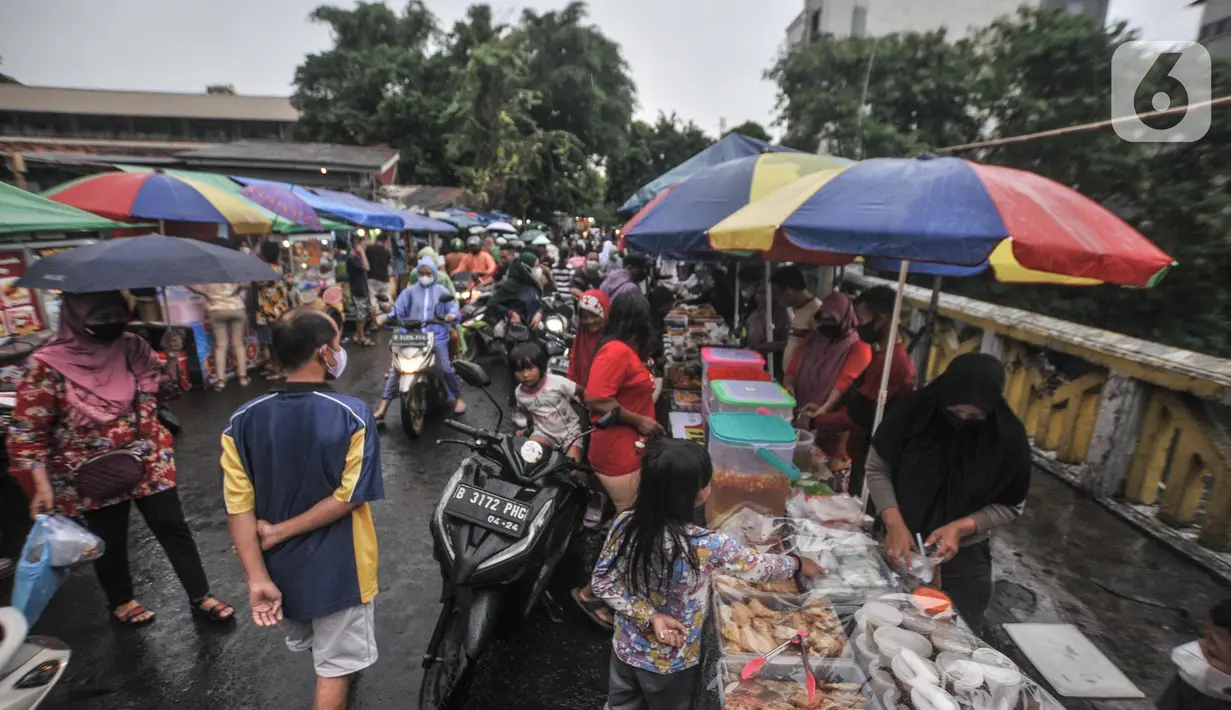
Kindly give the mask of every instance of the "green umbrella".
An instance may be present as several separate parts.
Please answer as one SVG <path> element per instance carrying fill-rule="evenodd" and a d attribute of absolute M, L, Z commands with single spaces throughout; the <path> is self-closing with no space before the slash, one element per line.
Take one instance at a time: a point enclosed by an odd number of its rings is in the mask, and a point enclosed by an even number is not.
<path fill-rule="evenodd" d="M 99 231 L 119 229 L 130 229 L 141 225 L 118 222 L 54 201 L 5 183 L 0 183 L 0 233 L 16 233 L 58 231 Z"/>

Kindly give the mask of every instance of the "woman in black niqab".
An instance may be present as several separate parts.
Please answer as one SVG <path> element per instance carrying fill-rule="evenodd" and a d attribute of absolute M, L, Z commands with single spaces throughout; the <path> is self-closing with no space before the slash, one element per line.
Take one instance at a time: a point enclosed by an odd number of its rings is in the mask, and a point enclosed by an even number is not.
<path fill-rule="evenodd" d="M 886 528 L 886 551 L 892 559 L 909 554 L 915 534 L 924 536 L 927 547 L 936 546 L 934 555 L 946 561 L 941 570 L 941 585 L 973 627 L 980 622 L 991 593 L 990 550 L 985 536 L 989 528 L 1015 519 L 1025 501 L 1030 484 L 1031 458 L 1026 429 L 1003 397 L 1005 378 L 1003 365 L 991 355 L 969 354 L 955 358 L 943 374 L 928 386 L 898 403 L 873 437 L 873 448 L 890 477 L 896 507 L 877 505 Z"/>

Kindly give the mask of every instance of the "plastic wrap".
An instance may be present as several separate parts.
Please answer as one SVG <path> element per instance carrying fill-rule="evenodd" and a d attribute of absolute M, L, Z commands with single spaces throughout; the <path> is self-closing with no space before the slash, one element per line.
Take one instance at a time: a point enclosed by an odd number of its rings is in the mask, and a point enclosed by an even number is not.
<path fill-rule="evenodd" d="M 794 520 L 807 520 L 830 528 L 839 529 L 843 528 L 855 530 L 869 528 L 873 519 L 865 513 L 859 499 L 844 493 L 828 495 L 813 495 L 797 490 L 792 493 L 787 502 L 787 515 Z"/>
<path fill-rule="evenodd" d="M 816 691 L 812 702 L 808 703 L 802 663 L 791 666 L 768 666 L 750 680 L 740 680 L 739 669 L 732 666 L 726 668 L 721 679 L 725 710 L 880 710 L 880 706 L 871 699 L 871 691 L 865 675 L 857 665 L 848 661 L 813 662 L 812 669 L 816 682 Z"/>
<path fill-rule="evenodd" d="M 897 580 L 880 555 L 878 542 L 862 530 L 845 527 L 833 528 L 805 519 L 794 519 L 792 523 L 794 530 L 794 551 L 816 561 L 826 574 L 805 581 L 807 590 L 820 593 L 835 602 L 863 602 L 897 590 Z"/>
<path fill-rule="evenodd" d="M 32 533 L 40 531 L 45 537 L 46 544 L 45 550 L 50 560 L 51 566 L 61 568 L 74 566 L 94 561 L 103 555 L 105 546 L 102 540 L 72 519 L 58 514 L 39 516 L 46 519 L 41 526 L 37 526 Z"/>
<path fill-rule="evenodd" d="M 790 551 L 788 539 L 790 530 L 785 519 L 775 516 L 763 507 L 750 504 L 742 504 L 722 515 L 713 523 L 712 528 L 733 538 L 761 553 L 783 554 Z M 780 594 L 797 594 L 801 591 L 794 579 L 781 580 L 772 582 L 748 582 L 727 576 L 723 581 L 727 586 L 744 591 L 759 591 Z"/>
<path fill-rule="evenodd" d="M 947 602 L 937 596 L 925 593 L 887 595 L 865 605 L 855 613 L 851 643 L 856 661 L 868 676 L 871 695 L 884 703 L 886 710 L 908 707 L 918 710 L 1059 710 L 1063 707 L 1049 693 L 1023 673 L 1011 659 L 986 645 L 969 630 Z"/>
<path fill-rule="evenodd" d="M 846 658 L 851 656 L 846 633 L 838 615 L 828 601 L 818 595 L 790 595 L 748 591 L 732 586 L 726 578 L 715 578 L 714 595 L 724 658 L 737 662 L 766 653 L 791 638 L 801 629 L 807 630 L 806 643 L 810 659 Z M 777 658 L 783 663 L 801 661 L 798 647 L 791 647 Z"/>

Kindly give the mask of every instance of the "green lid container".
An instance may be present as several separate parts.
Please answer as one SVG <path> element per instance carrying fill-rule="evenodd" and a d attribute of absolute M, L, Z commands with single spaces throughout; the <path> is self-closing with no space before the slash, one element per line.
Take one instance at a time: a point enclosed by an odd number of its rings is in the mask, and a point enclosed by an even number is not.
<path fill-rule="evenodd" d="M 752 413 L 716 413 L 710 415 L 708 421 L 710 436 L 725 444 L 735 446 L 751 446 L 762 445 L 777 446 L 786 445 L 795 446 L 796 434 L 790 423 L 777 416 Z"/>
<path fill-rule="evenodd" d="M 719 380 L 712 383 L 711 387 L 714 397 L 725 405 L 750 408 L 761 407 L 776 409 L 796 407 L 796 399 L 783 387 L 775 382 L 728 380 Z"/>

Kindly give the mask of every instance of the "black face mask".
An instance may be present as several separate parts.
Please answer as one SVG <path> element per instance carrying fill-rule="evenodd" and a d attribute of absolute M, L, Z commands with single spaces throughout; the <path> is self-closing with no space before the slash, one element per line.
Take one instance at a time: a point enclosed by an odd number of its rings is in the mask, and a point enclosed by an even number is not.
<path fill-rule="evenodd" d="M 823 323 L 818 328 L 818 332 L 825 337 L 832 339 L 837 339 L 843 337 L 845 333 L 841 325 L 837 324 Z"/>
<path fill-rule="evenodd" d="M 121 338 L 126 331 L 127 322 L 119 322 L 104 323 L 93 325 L 85 325 L 84 330 L 90 338 L 100 343 L 111 343 L 116 341 Z"/>
<path fill-rule="evenodd" d="M 856 330 L 859 337 L 862 341 L 871 344 L 878 344 L 881 340 L 881 335 L 880 330 L 876 325 L 874 320 L 866 323 L 862 323 L 858 325 Z"/>

